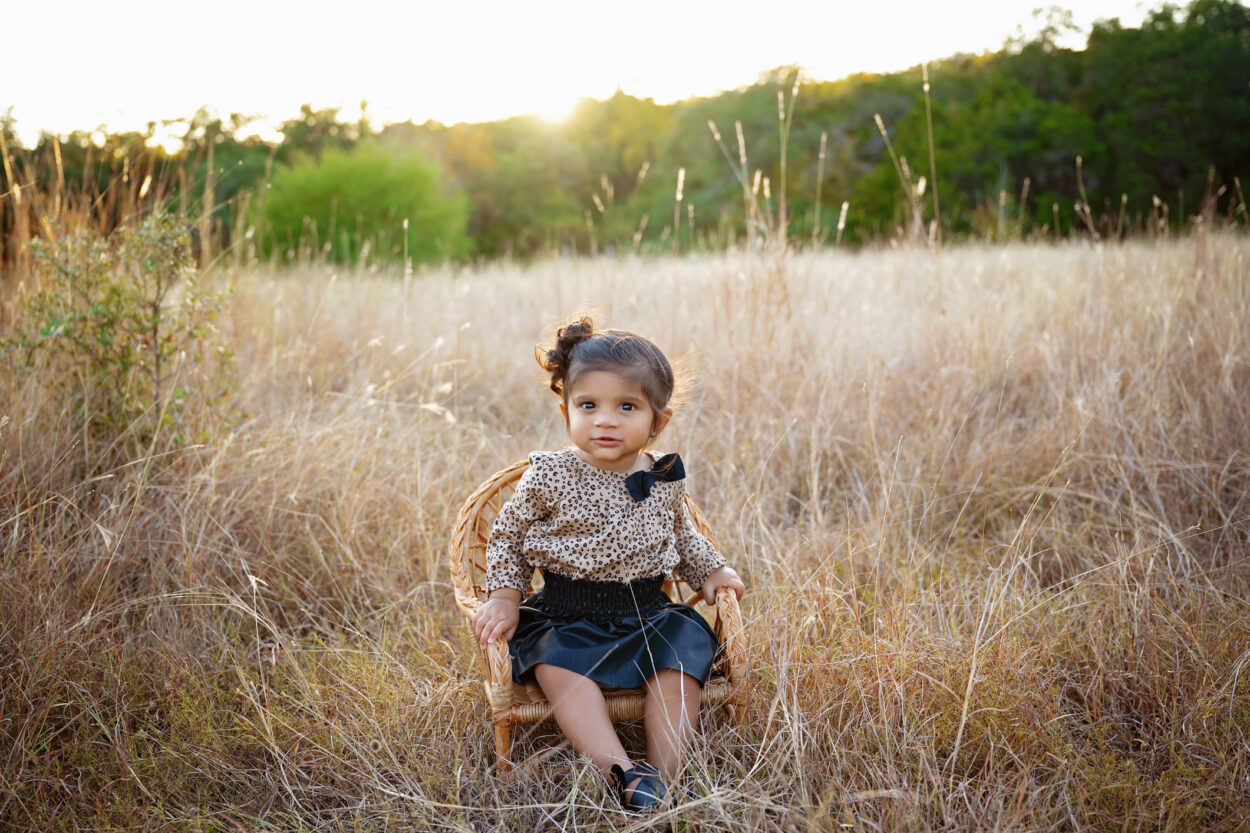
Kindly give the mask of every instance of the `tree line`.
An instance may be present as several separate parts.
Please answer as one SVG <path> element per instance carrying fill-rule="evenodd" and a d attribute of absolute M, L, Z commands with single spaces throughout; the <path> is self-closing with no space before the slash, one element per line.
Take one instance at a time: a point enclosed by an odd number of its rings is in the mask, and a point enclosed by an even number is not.
<path fill-rule="evenodd" d="M 1015 236 L 1084 234 L 1105 237 L 1180 228 L 1204 213 L 1246 222 L 1240 177 L 1250 165 L 1250 10 L 1233 0 L 1194 0 L 1185 7 L 1161 5 L 1135 29 L 1113 20 L 1096 23 L 1082 51 L 1057 45 L 1071 18 L 1054 10 L 1036 37 L 1015 39 L 993 54 L 962 55 L 895 73 L 813 82 L 791 66 L 774 69 L 746 88 L 665 105 L 619 92 L 605 100 L 584 100 L 559 124 L 528 116 L 475 124 L 406 123 L 374 128 L 363 107 L 358 120 L 308 106 L 282 125 L 280 143 L 242 137 L 248 119 L 201 112 L 186 121 L 180 149 L 170 153 L 152 145 L 156 124 L 139 133 L 43 135 L 32 149 L 18 145 L 11 121 L 0 121 L 2 262 L 12 268 L 26 240 L 77 224 L 106 233 L 135 215 L 159 209 L 187 220 L 204 255 L 365 263 L 715 248 L 770 234 L 801 243 L 853 243 L 901 237 L 1006 239 Z"/>

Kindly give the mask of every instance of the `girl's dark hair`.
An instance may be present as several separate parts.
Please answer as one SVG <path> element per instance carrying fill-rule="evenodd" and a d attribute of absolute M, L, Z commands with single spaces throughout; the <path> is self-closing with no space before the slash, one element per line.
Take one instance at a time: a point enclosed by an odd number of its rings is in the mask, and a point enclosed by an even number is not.
<path fill-rule="evenodd" d="M 672 367 L 662 351 L 649 339 L 631 332 L 612 329 L 595 331 L 592 320 L 586 316 L 580 316 L 556 330 L 556 344 L 550 348 L 537 347 L 535 351 L 536 360 L 551 376 L 550 389 L 566 401 L 568 392 L 582 372 L 606 370 L 625 375 L 640 382 L 654 411 L 659 414 L 666 408 L 673 395 L 675 382 Z"/>

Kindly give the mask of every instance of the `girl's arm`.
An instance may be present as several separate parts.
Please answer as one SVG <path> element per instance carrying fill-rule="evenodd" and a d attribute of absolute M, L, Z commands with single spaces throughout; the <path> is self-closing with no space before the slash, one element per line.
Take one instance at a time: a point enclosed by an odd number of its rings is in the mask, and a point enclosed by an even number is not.
<path fill-rule="evenodd" d="M 734 571 L 726 566 L 726 561 L 697 529 L 684 501 L 684 487 L 676 491 L 675 520 L 674 529 L 676 550 L 680 558 L 677 569 L 679 575 L 695 590 L 703 590 L 706 599 L 710 588 L 704 587 L 710 578 L 716 577 L 719 583 L 712 587 L 710 602 L 714 601 L 714 590 L 724 583 L 719 581 L 727 571 L 741 587 L 741 582 Z"/>
<path fill-rule="evenodd" d="M 522 597 L 522 593 L 514 588 L 502 588 L 491 592 L 488 599 L 474 616 L 473 623 L 474 631 L 480 646 L 484 648 L 501 637 L 506 640 L 511 640 L 519 620 L 519 607 Z"/>
<path fill-rule="evenodd" d="M 530 586 L 534 566 L 525 555 L 524 542 L 526 534 L 533 522 L 548 515 L 547 504 L 541 494 L 537 460 L 531 457 L 531 465 L 521 477 L 512 496 L 502 507 L 493 524 L 486 552 L 487 570 L 486 585 L 488 599 L 476 613 L 473 620 L 474 633 L 483 648 L 500 638 L 511 639 L 519 620 L 519 605 Z"/>
<path fill-rule="evenodd" d="M 486 588 L 488 595 L 501 588 L 513 588 L 523 596 L 529 589 L 534 567 L 525 554 L 524 545 L 526 534 L 532 524 L 548 515 L 547 503 L 540 488 L 542 479 L 538 460 L 532 457 L 530 465 L 518 482 L 513 495 L 502 507 L 494 522 L 487 545 L 486 556 L 487 567 Z"/>
<path fill-rule="evenodd" d="M 710 574 L 703 583 L 701 589 L 704 600 L 710 607 L 716 603 L 716 592 L 723 587 L 733 590 L 739 601 L 745 591 L 745 586 L 735 570 L 727 566 L 722 566 Z"/>

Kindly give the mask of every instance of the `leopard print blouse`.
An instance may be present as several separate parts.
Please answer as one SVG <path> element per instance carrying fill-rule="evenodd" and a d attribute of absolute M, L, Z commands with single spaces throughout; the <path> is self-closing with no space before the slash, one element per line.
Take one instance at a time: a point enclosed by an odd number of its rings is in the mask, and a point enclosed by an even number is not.
<path fill-rule="evenodd" d="M 515 492 L 495 520 L 487 547 L 487 591 L 509 587 L 528 594 L 534 567 L 553 570 L 574 579 L 626 581 L 674 572 L 694 589 L 699 589 L 708 575 L 727 562 L 696 529 L 684 505 L 685 485 L 683 480 L 654 482 L 649 497 L 637 502 L 626 489 L 626 473 L 601 469 L 581 459 L 571 447 L 556 452 L 536 451 L 529 456 L 530 466 L 519 480 Z"/>

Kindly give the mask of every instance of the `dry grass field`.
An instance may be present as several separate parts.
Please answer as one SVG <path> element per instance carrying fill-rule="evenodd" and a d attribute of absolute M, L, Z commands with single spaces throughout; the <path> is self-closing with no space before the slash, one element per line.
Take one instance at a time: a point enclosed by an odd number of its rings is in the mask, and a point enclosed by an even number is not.
<path fill-rule="evenodd" d="M 1250 828 L 1250 246 L 1243 235 L 1200 233 L 1170 241 L 844 252 L 712 255 L 673 260 L 558 261 L 394 277 L 307 272 L 216 274 L 237 288 L 217 325 L 237 356 L 229 405 L 190 411 L 127 460 L 101 455 L 74 430 L 72 416 L 35 381 L 0 374 L 0 827 L 16 830 L 572 830 L 805 831 L 954 830 L 1233 830 Z M 530 352 L 550 327 L 579 307 L 595 307 L 603 324 L 640 330 L 686 361 L 692 383 L 662 446 L 685 457 L 692 490 L 750 589 L 743 601 L 753 667 L 749 704 L 739 726 L 712 712 L 669 810 L 650 821 L 622 816 L 605 783 L 545 726 L 519 731 L 515 752 L 528 762 L 506 779 L 490 770 L 492 740 L 471 641 L 453 603 L 443 552 L 457 507 L 482 478 L 532 450 L 563 445 L 562 423 Z"/>

